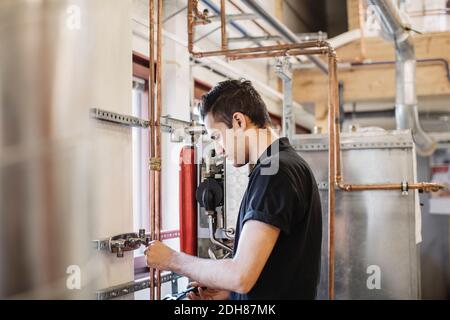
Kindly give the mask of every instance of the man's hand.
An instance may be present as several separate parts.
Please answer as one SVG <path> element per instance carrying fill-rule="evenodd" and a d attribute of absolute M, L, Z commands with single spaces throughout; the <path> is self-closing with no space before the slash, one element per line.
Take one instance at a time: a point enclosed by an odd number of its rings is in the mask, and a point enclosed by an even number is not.
<path fill-rule="evenodd" d="M 253 287 L 256 283 L 276 243 L 280 230 L 276 227 L 257 220 L 250 220 L 245 223 L 241 233 L 239 245 L 233 258 L 227 259 L 215 260 L 207 259 L 191 256 L 181 252 L 176 252 L 158 241 L 151 242 L 146 251 L 147 265 L 152 268 L 171 271 L 199 282 L 203 284 L 204 287 L 230 291 L 242 294 L 246 294 L 251 291 Z M 215 299 L 226 299 L 229 292 L 222 291 L 218 292 L 214 291 L 210 291 L 202 296 Z"/>
<path fill-rule="evenodd" d="M 159 241 L 152 241 L 147 248 L 144 253 L 146 255 L 147 265 L 148 267 L 153 268 L 160 270 L 170 270 L 170 264 L 173 258 L 176 253 L 175 251 Z"/>
<path fill-rule="evenodd" d="M 205 287 L 196 282 L 194 282 L 189 285 L 192 287 L 197 287 L 198 289 L 198 294 L 191 292 L 187 295 L 190 300 L 228 300 L 230 292 L 229 291 L 212 289 L 209 288 L 205 289 L 201 289 Z"/>

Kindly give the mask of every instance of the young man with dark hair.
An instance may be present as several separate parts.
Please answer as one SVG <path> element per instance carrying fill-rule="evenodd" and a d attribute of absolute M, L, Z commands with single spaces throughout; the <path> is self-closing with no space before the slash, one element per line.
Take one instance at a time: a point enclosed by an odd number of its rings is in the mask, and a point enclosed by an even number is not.
<path fill-rule="evenodd" d="M 208 132 L 215 143 L 216 150 L 230 159 L 236 167 L 248 164 L 251 170 L 248 185 L 242 200 L 237 223 L 233 255 L 231 259 L 215 260 L 203 259 L 176 252 L 160 242 L 152 242 L 146 250 L 147 263 L 150 267 L 173 271 L 196 281 L 194 285 L 199 287 L 199 294 L 189 294 L 190 299 L 314 299 L 316 295 L 320 272 L 322 229 L 322 220 L 320 199 L 315 179 L 308 165 L 291 146 L 287 138 L 279 138 L 271 126 L 270 119 L 265 103 L 249 81 L 237 80 L 228 80 L 220 83 L 204 96 L 201 106 L 201 114 Z"/>

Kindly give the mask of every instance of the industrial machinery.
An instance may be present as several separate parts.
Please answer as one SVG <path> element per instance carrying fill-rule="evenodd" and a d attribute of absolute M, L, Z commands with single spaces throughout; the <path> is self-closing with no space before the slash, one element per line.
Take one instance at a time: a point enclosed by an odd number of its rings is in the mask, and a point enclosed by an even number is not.
<path fill-rule="evenodd" d="M 199 257 L 209 257 L 213 259 L 224 258 L 230 257 L 232 250 L 231 244 L 234 232 L 234 225 L 229 229 L 227 225 L 227 212 L 224 199 L 225 185 L 225 159 L 217 155 L 214 149 L 206 151 L 202 162 L 199 163 L 199 174 L 198 178 L 199 184 L 196 193 L 196 198 L 200 205 L 198 211 L 198 227 L 199 233 L 198 235 Z"/>

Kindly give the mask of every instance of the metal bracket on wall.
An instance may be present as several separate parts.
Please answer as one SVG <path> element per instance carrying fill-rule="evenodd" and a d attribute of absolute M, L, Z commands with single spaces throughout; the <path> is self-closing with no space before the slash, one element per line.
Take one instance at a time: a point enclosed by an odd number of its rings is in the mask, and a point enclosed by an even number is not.
<path fill-rule="evenodd" d="M 123 284 L 103 289 L 96 292 L 96 300 L 106 300 L 113 299 L 130 294 L 132 293 L 150 288 L 150 278 L 142 280 L 133 281 Z M 181 276 L 177 274 L 170 272 L 171 273 L 162 274 L 160 280 L 161 283 L 172 282 L 172 286 L 174 281 L 176 282 Z M 158 281 L 155 275 L 155 283 Z"/>
<path fill-rule="evenodd" d="M 408 194 L 409 190 L 408 180 L 407 182 L 406 180 L 401 182 L 401 191 L 403 196 L 407 196 L 409 193 Z M 318 182 L 317 185 L 319 191 L 324 191 L 328 190 L 328 183 L 326 182 Z M 343 191 L 338 188 L 337 187 L 336 191 Z"/>
<path fill-rule="evenodd" d="M 119 235 L 109 238 L 101 240 L 93 240 L 94 249 L 99 250 L 107 250 L 113 253 L 117 254 L 117 257 L 123 257 L 125 251 L 132 251 L 140 248 L 142 245 L 147 246 L 151 240 L 150 233 L 145 233 L 145 229 L 141 229 L 139 233 L 127 233 Z M 166 231 L 162 231 L 160 234 L 160 241 L 176 238 L 180 236 L 179 230 L 170 230 Z"/>
<path fill-rule="evenodd" d="M 112 123 L 131 127 L 146 128 L 150 127 L 150 122 L 147 120 L 128 115 L 125 115 L 103 110 L 96 108 L 90 108 L 90 114 L 91 118 L 97 119 L 102 121 L 106 121 Z"/>
<path fill-rule="evenodd" d="M 290 139 L 295 132 L 295 123 L 293 111 L 292 80 L 292 69 L 289 56 L 284 58 L 278 59 L 276 67 L 276 72 L 278 76 L 283 82 L 283 106 L 282 119 L 283 117 L 282 126 L 282 132 L 284 136 Z"/>
<path fill-rule="evenodd" d="M 161 127 L 162 131 L 169 133 L 171 133 L 178 127 L 187 127 L 192 125 L 191 122 L 173 118 L 168 115 L 164 116 L 161 116 Z"/>
<path fill-rule="evenodd" d="M 390 149 L 394 149 L 398 148 L 400 149 L 409 148 L 413 148 L 413 143 L 409 142 L 391 142 L 361 143 L 341 143 L 341 150 L 369 149 L 384 149 L 382 148 Z M 312 143 L 308 144 L 297 145 L 293 148 L 297 151 L 324 151 L 328 150 L 328 144 Z"/>
<path fill-rule="evenodd" d="M 161 131 L 171 134 L 171 142 L 183 142 L 187 136 L 191 137 L 196 136 L 200 136 L 206 133 L 206 129 L 203 125 L 170 117 L 171 115 L 161 116 Z"/>
<path fill-rule="evenodd" d="M 108 250 L 112 253 L 115 253 L 120 258 L 124 257 L 124 252 L 131 251 L 139 249 L 142 245 L 147 246 L 151 240 L 149 235 L 145 234 L 145 229 L 140 229 L 138 233 L 128 233 L 117 235 L 107 239 L 103 240 L 94 240 L 95 249 L 100 250 Z"/>
<path fill-rule="evenodd" d="M 178 230 L 170 230 L 166 231 L 162 231 L 160 235 L 160 239 L 161 241 L 171 239 L 178 238 L 180 235 L 180 231 Z"/>

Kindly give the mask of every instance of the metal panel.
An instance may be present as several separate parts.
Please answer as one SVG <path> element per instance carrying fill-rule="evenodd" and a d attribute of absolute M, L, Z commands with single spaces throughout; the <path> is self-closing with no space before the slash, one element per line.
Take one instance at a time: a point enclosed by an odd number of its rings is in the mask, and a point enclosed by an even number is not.
<path fill-rule="evenodd" d="M 143 128 L 147 128 L 150 126 L 150 122 L 147 120 L 141 119 L 133 116 L 120 114 L 96 108 L 91 108 L 90 113 L 92 118 L 98 119 L 103 121 L 107 121 L 113 123 L 127 126 Z"/>
<path fill-rule="evenodd" d="M 404 195 L 396 191 L 373 191 L 351 192 L 336 191 L 335 229 L 335 299 L 416 299 L 420 297 L 419 266 L 415 234 L 415 216 L 416 200 L 414 192 Z M 342 135 L 342 145 L 346 146 L 342 151 L 342 160 L 344 181 L 351 183 L 371 183 L 415 181 L 414 162 L 415 155 L 411 135 L 407 132 L 390 132 L 351 133 Z M 292 143 L 299 153 L 310 165 L 319 184 L 327 181 L 328 169 L 327 145 L 328 139 L 326 135 L 303 135 L 294 137 Z M 328 287 L 327 278 L 328 261 L 327 234 L 327 191 L 320 190 L 323 212 L 323 234 L 321 279 L 318 299 L 326 299 Z M 374 271 L 380 270 L 380 288 L 373 288 Z"/>
<path fill-rule="evenodd" d="M 96 300 L 106 300 L 115 299 L 146 289 L 150 288 L 150 278 L 145 279 L 133 281 L 97 291 L 96 294 Z M 167 272 L 169 273 L 162 274 L 160 280 L 161 284 L 168 282 L 172 282 L 173 284 L 177 284 L 177 281 L 181 276 L 171 272 Z M 157 281 L 155 276 L 155 282 Z M 177 293 L 177 291 L 171 290 Z"/>

